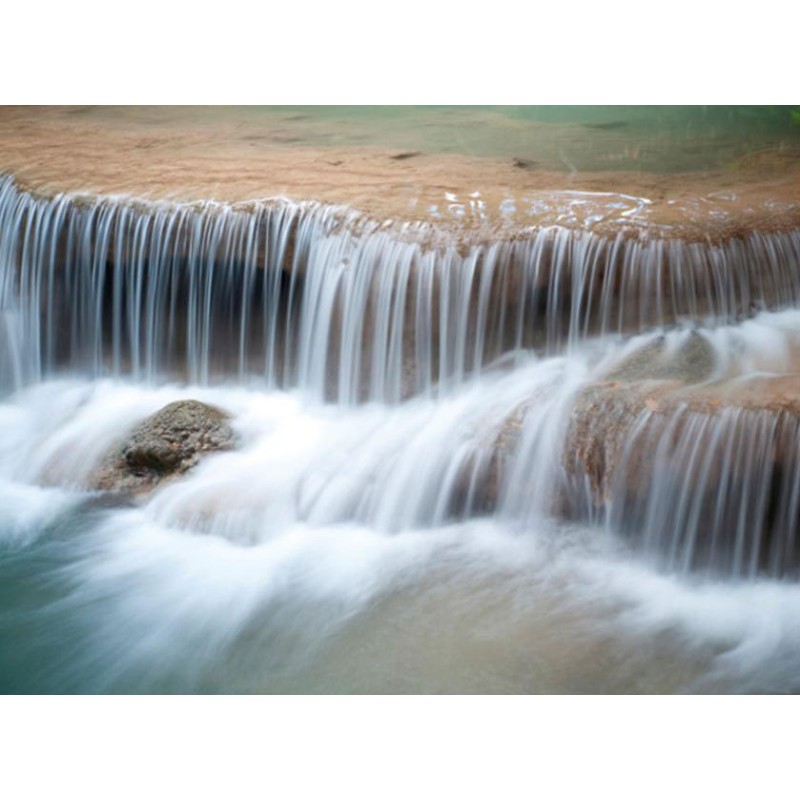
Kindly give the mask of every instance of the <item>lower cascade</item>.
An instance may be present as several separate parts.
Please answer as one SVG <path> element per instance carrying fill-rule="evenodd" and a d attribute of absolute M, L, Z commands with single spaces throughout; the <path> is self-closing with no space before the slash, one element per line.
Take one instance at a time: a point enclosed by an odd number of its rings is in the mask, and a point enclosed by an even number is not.
<path fill-rule="evenodd" d="M 0 181 L 0 683 L 6 691 L 799 691 L 800 469 L 800 231 L 751 232 L 706 242 L 626 229 L 611 234 L 553 226 L 488 239 L 422 225 L 380 224 L 344 208 L 283 200 L 234 205 L 165 203 L 79 195 L 39 196 L 6 177 Z"/>

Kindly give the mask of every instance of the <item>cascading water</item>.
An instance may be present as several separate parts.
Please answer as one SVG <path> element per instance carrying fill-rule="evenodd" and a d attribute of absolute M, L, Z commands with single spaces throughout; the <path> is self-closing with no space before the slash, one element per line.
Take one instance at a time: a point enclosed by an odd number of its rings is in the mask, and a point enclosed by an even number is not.
<path fill-rule="evenodd" d="M 749 235 L 714 244 L 634 236 L 627 230 L 610 237 L 550 226 L 509 241 L 437 244 L 435 231 L 425 226 L 385 228 L 338 208 L 281 201 L 233 206 L 210 203 L 179 205 L 72 196 L 41 199 L 19 190 L 8 177 L 0 185 L 3 308 L 19 307 L 18 337 L 23 343 L 27 376 L 35 381 L 62 369 L 147 380 L 179 375 L 194 383 L 258 375 L 271 386 L 297 387 L 347 404 L 361 400 L 393 402 L 414 394 L 431 394 L 437 386 L 460 384 L 472 373 L 505 354 L 532 347 L 548 355 L 592 336 L 634 332 L 686 321 L 731 322 L 764 308 L 780 308 L 800 302 L 800 232 Z"/>
<path fill-rule="evenodd" d="M 374 223 L 344 209 L 278 200 L 241 205 L 148 203 L 83 196 L 38 197 L 4 179 L 0 188 L 0 476 L 0 684 L 8 691 L 683 691 L 798 690 L 800 592 L 788 578 L 798 569 L 798 414 L 783 395 L 765 405 L 716 401 L 715 388 L 795 374 L 800 333 L 800 232 L 753 233 L 720 241 L 691 242 L 625 227 L 612 234 L 552 227 L 488 241 L 466 232 L 450 240 L 432 227 Z M 188 474 L 128 506 L 87 489 L 100 460 L 138 421 L 175 399 L 192 397 L 230 413 L 238 446 L 206 458 Z"/>

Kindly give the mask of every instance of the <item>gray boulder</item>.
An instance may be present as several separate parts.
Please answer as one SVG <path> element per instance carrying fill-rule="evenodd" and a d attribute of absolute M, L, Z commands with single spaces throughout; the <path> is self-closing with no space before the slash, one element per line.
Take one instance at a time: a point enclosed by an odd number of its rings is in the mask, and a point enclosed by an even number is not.
<path fill-rule="evenodd" d="M 195 400 L 184 400 L 171 403 L 138 424 L 122 444 L 107 455 L 91 481 L 92 489 L 137 494 L 153 490 L 161 481 L 182 475 L 194 466 L 205 453 L 233 448 L 235 440 L 234 433 L 228 423 L 229 416 L 224 411 Z"/>

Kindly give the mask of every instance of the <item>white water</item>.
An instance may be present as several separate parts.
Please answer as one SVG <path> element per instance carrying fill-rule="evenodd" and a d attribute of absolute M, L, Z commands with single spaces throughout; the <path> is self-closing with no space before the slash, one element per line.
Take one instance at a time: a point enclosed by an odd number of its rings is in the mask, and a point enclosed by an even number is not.
<path fill-rule="evenodd" d="M 367 406 L 347 411 L 306 402 L 300 395 L 229 389 L 148 389 L 112 382 L 45 383 L 3 405 L 1 428 L 0 530 L 2 534 L 2 685 L 10 691 L 456 691 L 502 692 L 609 691 L 796 691 L 798 682 L 800 592 L 795 584 L 769 581 L 699 583 L 658 574 L 598 529 L 542 520 L 525 524 L 497 517 L 437 522 L 436 493 L 447 464 L 470 439 L 468 423 L 491 397 L 510 401 L 512 392 L 499 381 L 447 404 L 421 401 L 390 410 Z M 233 410 L 241 449 L 210 457 L 181 481 L 163 487 L 139 508 L 94 508 L 84 492 L 41 485 L 75 481 L 88 467 L 87 441 L 99 450 L 135 419 L 173 399 L 191 395 Z"/>
<path fill-rule="evenodd" d="M 254 280 L 272 280 L 255 259 L 226 295 L 216 261 L 187 257 L 205 278 L 193 278 L 179 348 L 164 348 L 169 280 L 144 280 L 147 270 L 179 268 L 159 258 L 117 258 L 127 271 L 113 284 L 111 305 L 100 301 L 108 271 L 93 244 L 68 264 L 75 283 L 62 283 L 49 301 L 47 271 L 65 268 L 43 245 L 70 203 L 43 204 L 37 228 L 20 263 L 7 235 L 24 224 L 8 221 L 20 198 L 0 202 L 4 337 L 6 397 L 0 408 L 0 687 L 7 691 L 505 692 L 800 691 L 800 586 L 721 556 L 718 571 L 695 572 L 685 557 L 685 540 L 700 533 L 687 521 L 703 464 L 687 469 L 688 481 L 659 482 L 621 521 L 619 503 L 571 522 L 553 514 L 552 500 L 565 486 L 582 495 L 564 473 L 564 439 L 576 391 L 659 333 L 623 342 L 624 319 L 603 338 L 584 336 L 573 311 L 564 311 L 573 335 L 565 352 L 545 338 L 542 357 L 521 347 L 542 325 L 522 315 L 520 339 L 505 340 L 488 359 L 488 329 L 506 324 L 477 298 L 493 295 L 469 278 L 470 256 L 425 256 L 451 288 L 406 305 L 396 282 L 421 264 L 382 233 L 344 239 L 359 268 L 341 284 L 341 239 L 310 232 L 300 305 L 284 304 L 262 292 L 257 353 L 269 359 L 288 326 L 299 343 L 286 359 L 294 371 L 280 381 L 270 366 L 250 370 L 249 300 Z M 98 460 L 143 417 L 180 397 L 206 401 L 231 412 L 237 449 L 209 456 L 181 480 L 163 485 L 139 505 L 121 506 L 83 488 Z M 800 324 L 799 312 L 785 311 L 726 326 L 734 307 L 721 304 L 706 336 L 715 355 L 714 378 L 790 372 Z M 500 466 L 496 503 L 486 501 L 496 440 L 522 406 L 519 437 Z M 398 320 L 412 326 L 414 397 L 400 403 L 406 336 Z M 374 310 L 369 368 L 359 361 L 365 334 L 359 325 Z M 345 309 L 334 327 L 325 321 L 333 291 L 341 291 Z M 738 495 L 724 513 L 751 521 L 754 506 Z M 707 421 L 723 444 L 732 435 L 723 418 Z M 558 303 L 546 307 L 545 329 L 559 328 Z M 666 346 L 677 351 L 690 332 L 674 330 Z M 763 494 L 756 462 L 744 481 Z M 640 304 L 613 306 L 643 320 Z M 99 204 L 95 212 L 117 218 L 123 211 Z M 423 332 L 431 317 L 448 336 Z M 231 337 L 215 333 L 224 321 L 235 323 Z M 648 521 L 620 537 L 627 520 Z M 798 493 L 793 483 L 784 490 L 784 506 Z M 224 359 L 212 369 L 215 341 Z M 286 313 L 298 314 L 296 329 L 288 325 Z M 174 224 L 174 208 L 159 224 Z M 741 541 L 760 535 L 752 526 Z"/>
<path fill-rule="evenodd" d="M 440 242 L 430 226 L 380 226 L 344 209 L 279 201 L 243 205 L 147 203 L 66 195 L 43 199 L 19 190 L 10 178 L 0 179 L 0 311 L 10 344 L 0 350 L 0 379 L 39 380 L 61 369 L 153 381 L 177 375 L 201 384 L 234 378 L 240 383 L 259 375 L 271 386 L 298 387 L 344 404 L 365 400 L 395 402 L 412 395 L 440 393 L 501 356 L 527 348 L 553 354 L 595 335 L 642 331 L 687 322 L 713 326 L 741 320 L 759 309 L 800 305 L 800 232 L 758 234 L 719 243 L 685 243 L 678 239 L 631 235 L 600 236 L 586 230 L 546 227 L 521 238 L 460 246 L 453 239 Z"/>

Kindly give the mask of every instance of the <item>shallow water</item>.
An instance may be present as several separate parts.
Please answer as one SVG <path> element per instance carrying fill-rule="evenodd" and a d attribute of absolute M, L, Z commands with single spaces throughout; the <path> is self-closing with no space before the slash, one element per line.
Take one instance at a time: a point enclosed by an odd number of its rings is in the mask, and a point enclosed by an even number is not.
<path fill-rule="evenodd" d="M 555 169 L 565 172 L 626 169 L 667 172 L 720 169 L 757 150 L 798 145 L 800 128 L 791 115 L 792 107 L 738 106 L 255 106 L 247 107 L 150 108 L 134 107 L 113 108 L 89 107 L 75 112 L 91 119 L 168 127 L 173 122 L 190 123 L 200 128 L 233 122 L 261 128 L 251 139 L 285 147 L 397 147 L 400 159 L 422 152 L 483 157 L 517 157 L 523 169 Z"/>
<path fill-rule="evenodd" d="M 0 108 L 0 166 L 30 188 L 48 194 L 81 190 L 108 195 L 191 201 L 248 201 L 268 197 L 346 205 L 380 221 L 434 221 L 456 227 L 523 229 L 530 225 L 606 226 L 607 222 L 687 228 L 694 241 L 740 230 L 773 230 L 797 227 L 800 109 L 796 107 L 412 107 L 150 107 Z"/>

